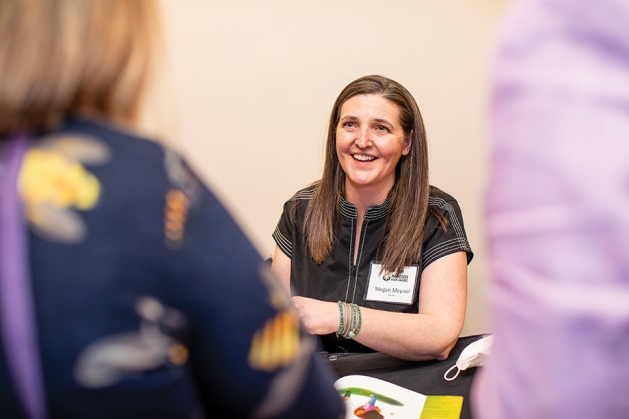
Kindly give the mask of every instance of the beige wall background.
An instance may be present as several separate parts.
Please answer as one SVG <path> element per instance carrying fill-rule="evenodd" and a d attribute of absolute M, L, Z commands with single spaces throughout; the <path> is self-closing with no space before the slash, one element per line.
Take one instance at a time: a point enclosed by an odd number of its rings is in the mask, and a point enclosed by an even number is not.
<path fill-rule="evenodd" d="M 167 52 L 158 85 L 150 101 L 145 126 L 184 153 L 199 174 L 225 203 L 265 258 L 270 256 L 275 245 L 271 237 L 284 203 L 298 189 L 320 177 L 328 115 L 335 98 L 346 84 L 363 75 L 381 74 L 401 82 L 414 96 L 424 116 L 429 141 L 431 183 L 453 195 L 462 207 L 465 225 L 475 256 L 469 268 L 468 316 L 462 335 L 489 332 L 484 290 L 488 274 L 483 228 L 483 190 L 486 173 L 486 135 L 489 68 L 497 24 L 508 0 L 336 0 L 305 1 L 301 0 L 234 0 L 222 2 L 206 0 L 162 0 Z"/>

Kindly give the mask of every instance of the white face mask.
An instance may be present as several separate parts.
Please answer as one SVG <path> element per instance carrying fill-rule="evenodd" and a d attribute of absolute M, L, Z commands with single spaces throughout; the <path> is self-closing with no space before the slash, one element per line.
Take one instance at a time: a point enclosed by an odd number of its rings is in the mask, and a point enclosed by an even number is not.
<path fill-rule="evenodd" d="M 472 367 L 481 366 L 487 355 L 489 355 L 490 349 L 493 342 L 493 335 L 489 335 L 470 344 L 462 351 L 455 365 L 448 369 L 444 375 L 444 379 L 448 381 L 454 380 L 459 374 L 461 370 L 465 370 Z M 448 375 L 454 368 L 458 368 L 456 374 L 449 378 Z"/>

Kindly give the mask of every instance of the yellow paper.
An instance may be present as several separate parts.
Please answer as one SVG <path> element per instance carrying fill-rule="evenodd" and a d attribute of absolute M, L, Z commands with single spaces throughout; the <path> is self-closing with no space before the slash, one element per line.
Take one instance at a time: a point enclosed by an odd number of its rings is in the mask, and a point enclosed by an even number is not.
<path fill-rule="evenodd" d="M 463 396 L 427 396 L 427 399 L 421 414 L 420 419 L 459 419 L 460 417 L 463 401 Z"/>

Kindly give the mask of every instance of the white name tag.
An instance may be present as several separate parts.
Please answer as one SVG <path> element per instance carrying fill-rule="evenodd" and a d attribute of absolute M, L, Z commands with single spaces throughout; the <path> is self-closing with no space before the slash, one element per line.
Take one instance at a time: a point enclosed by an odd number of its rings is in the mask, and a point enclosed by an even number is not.
<path fill-rule="evenodd" d="M 409 305 L 413 303 L 417 282 L 417 278 L 419 270 L 419 265 L 406 266 L 402 272 L 397 276 L 391 273 L 381 272 L 382 265 L 372 261 L 370 269 L 365 300 L 403 304 Z"/>

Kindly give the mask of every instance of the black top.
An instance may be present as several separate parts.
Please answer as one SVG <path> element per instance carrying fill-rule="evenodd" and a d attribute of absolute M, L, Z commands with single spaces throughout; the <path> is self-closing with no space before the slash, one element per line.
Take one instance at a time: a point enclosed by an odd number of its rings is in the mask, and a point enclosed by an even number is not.
<path fill-rule="evenodd" d="M 429 264 L 442 257 L 460 251 L 466 251 L 468 263 L 472 260 L 473 255 L 465 233 L 461 211 L 455 198 L 432 186 L 428 203 L 446 217 L 447 223 L 445 231 L 436 217 L 429 212 L 426 222 L 422 251 L 422 258 L 416 262 L 419 268 L 415 293 L 410 304 L 371 301 L 365 300 L 371 262 L 379 262 L 379 245 L 388 232 L 386 224 L 387 212 L 390 206 L 390 198 L 380 205 L 370 207 L 365 213 L 356 266 L 354 266 L 354 242 L 358 215 L 356 207 L 341 197 L 339 214 L 335 227 L 335 242 L 331 254 L 318 266 L 309 255 L 305 238 L 302 231 L 306 209 L 314 189 L 310 187 L 297 192 L 285 205 L 283 213 L 273 234 L 274 239 L 278 246 L 291 260 L 291 276 L 290 281 L 293 294 L 325 301 L 341 301 L 358 304 L 359 306 L 388 311 L 417 313 L 419 300 L 419 284 L 422 272 Z M 363 352 L 372 350 L 356 342 L 343 339 L 332 334 L 323 337 L 324 348 L 331 352 Z"/>

